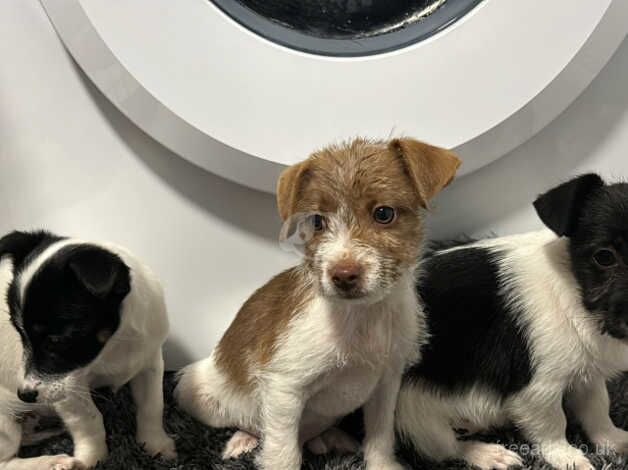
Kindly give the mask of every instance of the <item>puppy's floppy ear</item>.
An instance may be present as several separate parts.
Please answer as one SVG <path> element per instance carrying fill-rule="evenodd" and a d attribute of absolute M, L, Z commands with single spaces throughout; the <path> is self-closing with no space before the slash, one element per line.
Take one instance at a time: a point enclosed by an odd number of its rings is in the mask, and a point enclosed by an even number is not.
<path fill-rule="evenodd" d="M 598 174 L 586 174 L 575 178 L 552 189 L 538 197 L 533 204 L 537 213 L 544 224 L 559 236 L 565 236 L 569 237 L 575 233 L 583 204 L 593 191 L 606 185 Z"/>
<path fill-rule="evenodd" d="M 83 287 L 90 293 L 96 297 L 102 299 L 110 297 L 123 298 L 130 290 L 130 276 L 129 269 L 118 256 L 103 249 L 96 247 L 89 246 L 87 247 L 78 247 L 68 260 L 68 267 L 71 272 Z"/>
<path fill-rule="evenodd" d="M 300 187 L 304 179 L 308 173 L 308 160 L 291 166 L 285 169 L 280 175 L 278 180 L 276 193 L 278 210 L 281 217 L 284 221 L 294 213 L 296 202 Z"/>
<path fill-rule="evenodd" d="M 32 232 L 13 231 L 0 239 L 0 257 L 7 255 L 11 256 L 14 266 L 20 265 L 29 254 L 47 237 L 52 236 L 44 231 Z"/>
<path fill-rule="evenodd" d="M 452 181 L 461 162 L 455 153 L 450 150 L 433 146 L 417 140 L 408 138 L 392 139 L 389 144 L 389 149 L 402 160 L 407 173 L 410 177 L 421 200 L 421 205 L 426 208 L 429 200 Z"/>

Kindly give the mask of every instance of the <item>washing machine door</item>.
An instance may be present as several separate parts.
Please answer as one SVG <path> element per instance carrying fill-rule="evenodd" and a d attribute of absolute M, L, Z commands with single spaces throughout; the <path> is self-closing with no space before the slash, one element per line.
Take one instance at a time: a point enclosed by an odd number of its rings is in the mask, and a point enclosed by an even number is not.
<path fill-rule="evenodd" d="M 303 159 L 316 147 L 358 135 L 379 138 L 407 134 L 459 151 L 464 161 L 461 174 L 480 168 L 527 140 L 557 116 L 594 78 L 626 35 L 628 28 L 628 2 L 621 0 L 412 0 L 393 2 L 383 0 L 140 0 L 41 0 L 61 39 L 78 64 L 102 92 L 139 127 L 179 155 L 216 174 L 260 190 L 273 191 L 277 174 L 283 167 Z"/>

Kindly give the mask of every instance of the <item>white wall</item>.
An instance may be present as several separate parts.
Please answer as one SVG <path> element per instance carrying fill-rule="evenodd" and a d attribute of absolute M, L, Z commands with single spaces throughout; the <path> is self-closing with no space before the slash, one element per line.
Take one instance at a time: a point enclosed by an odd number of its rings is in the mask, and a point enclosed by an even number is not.
<path fill-rule="evenodd" d="M 436 212 L 432 220 L 434 236 L 449 236 L 462 233 L 479 236 L 493 232 L 503 234 L 540 228 L 540 222 L 535 215 L 531 203 L 539 193 L 575 174 L 591 171 L 597 171 L 609 181 L 620 178 L 628 179 L 628 61 L 628 39 L 624 40 L 613 57 L 588 88 L 571 106 L 541 132 L 527 142 L 505 156 L 475 173 L 458 180 L 438 199 Z"/>
<path fill-rule="evenodd" d="M 167 351 L 169 367 L 176 367 L 208 353 L 246 297 L 273 274 L 295 262 L 294 256 L 281 252 L 276 241 L 279 225 L 272 196 L 249 190 L 202 171 L 168 151 L 136 128 L 88 83 L 62 47 L 37 0 L 1 0 L 0 4 L 1 58 L 0 77 L 0 234 L 15 228 L 45 227 L 60 233 L 95 239 L 107 239 L 126 245 L 143 258 L 161 277 L 166 288 L 172 323 L 172 335 Z M 624 84 L 628 76 L 628 42 L 624 42 L 612 61 L 590 87 L 564 114 L 528 143 L 483 170 L 455 182 L 438 200 L 432 222 L 437 236 L 494 232 L 507 233 L 539 227 L 529 205 L 534 195 L 571 174 L 593 169 L 614 177 L 628 176 L 628 95 Z"/>

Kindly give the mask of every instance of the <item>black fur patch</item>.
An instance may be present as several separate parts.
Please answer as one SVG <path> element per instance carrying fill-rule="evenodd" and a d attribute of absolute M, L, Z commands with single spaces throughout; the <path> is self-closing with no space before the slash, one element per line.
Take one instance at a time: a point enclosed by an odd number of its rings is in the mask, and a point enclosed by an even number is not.
<path fill-rule="evenodd" d="M 533 204 L 537 213 L 544 224 L 559 236 L 571 237 L 578 230 L 578 222 L 582 215 L 587 215 L 584 206 L 593 193 L 597 192 L 606 185 L 598 174 L 584 174 L 560 185 L 539 196 Z"/>
<path fill-rule="evenodd" d="M 473 247 L 468 247 L 431 256 L 424 261 L 423 268 L 424 275 L 420 281 L 418 291 L 424 303 L 431 339 L 423 350 L 422 361 L 408 369 L 405 378 L 406 382 L 421 379 L 445 392 L 463 392 L 476 383 L 486 386 L 504 397 L 521 389 L 530 381 L 533 374 L 527 342 L 515 321 L 520 312 L 506 302 L 500 292 L 497 261 L 500 255 L 488 249 Z"/>
<path fill-rule="evenodd" d="M 130 270 L 117 255 L 97 246 L 84 243 L 77 243 L 62 248 L 46 261 L 25 287 L 23 303 L 19 300 L 18 284 L 14 279 L 9 288 L 8 301 L 11 320 L 20 334 L 25 351 L 25 370 L 43 375 L 60 375 L 79 368 L 91 362 L 100 352 L 108 339 L 119 327 L 121 303 L 130 290 Z M 35 261 L 45 248 L 62 238 L 43 232 L 28 233 L 14 232 L 1 240 L 5 249 L 0 254 L 10 254 L 14 260 L 14 272 L 18 273 Z"/>
<path fill-rule="evenodd" d="M 12 260 L 14 272 L 20 271 L 22 267 L 53 243 L 62 240 L 63 238 L 45 231 L 36 231 L 30 232 L 14 231 L 0 238 L 0 258 L 6 256 L 10 256 Z"/>
<path fill-rule="evenodd" d="M 601 331 L 623 341 L 628 341 L 628 183 L 618 183 L 605 186 L 590 192 L 582 203 L 582 208 L 575 225 L 575 230 L 570 236 L 569 247 L 572 269 L 580 287 L 583 304 L 599 321 Z M 610 252 L 612 262 L 606 267 L 595 260 L 600 251 Z"/>

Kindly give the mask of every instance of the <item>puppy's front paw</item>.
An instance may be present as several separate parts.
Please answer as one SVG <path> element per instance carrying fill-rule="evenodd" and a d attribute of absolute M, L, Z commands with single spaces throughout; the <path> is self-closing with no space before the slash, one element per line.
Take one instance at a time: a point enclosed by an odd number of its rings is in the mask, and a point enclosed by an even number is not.
<path fill-rule="evenodd" d="M 481 442 L 477 441 L 469 441 L 464 443 L 461 458 L 470 464 L 483 470 L 505 470 L 512 466 L 521 466 L 523 462 L 520 456 L 501 445 Z"/>
<path fill-rule="evenodd" d="M 559 470 L 595 470 L 592 464 L 580 450 L 569 445 L 570 444 L 564 444 L 566 445 L 554 446 L 543 450 L 543 456 L 546 461 Z"/>
<path fill-rule="evenodd" d="M 48 470 L 85 470 L 86 467 L 78 460 L 65 454 L 42 457 L 42 468 Z"/>
<path fill-rule="evenodd" d="M 620 454 L 624 454 L 628 453 L 628 432 L 618 428 L 613 428 L 613 429 L 595 436 L 591 436 L 591 440 L 596 446 L 596 452 L 604 454 L 615 452 Z"/>
<path fill-rule="evenodd" d="M 137 436 L 137 441 L 144 446 L 145 450 L 149 455 L 154 456 L 159 455 L 167 460 L 173 460 L 177 458 L 176 446 L 174 440 L 165 433 L 162 429 L 161 431 L 155 431 L 151 433 Z"/>

